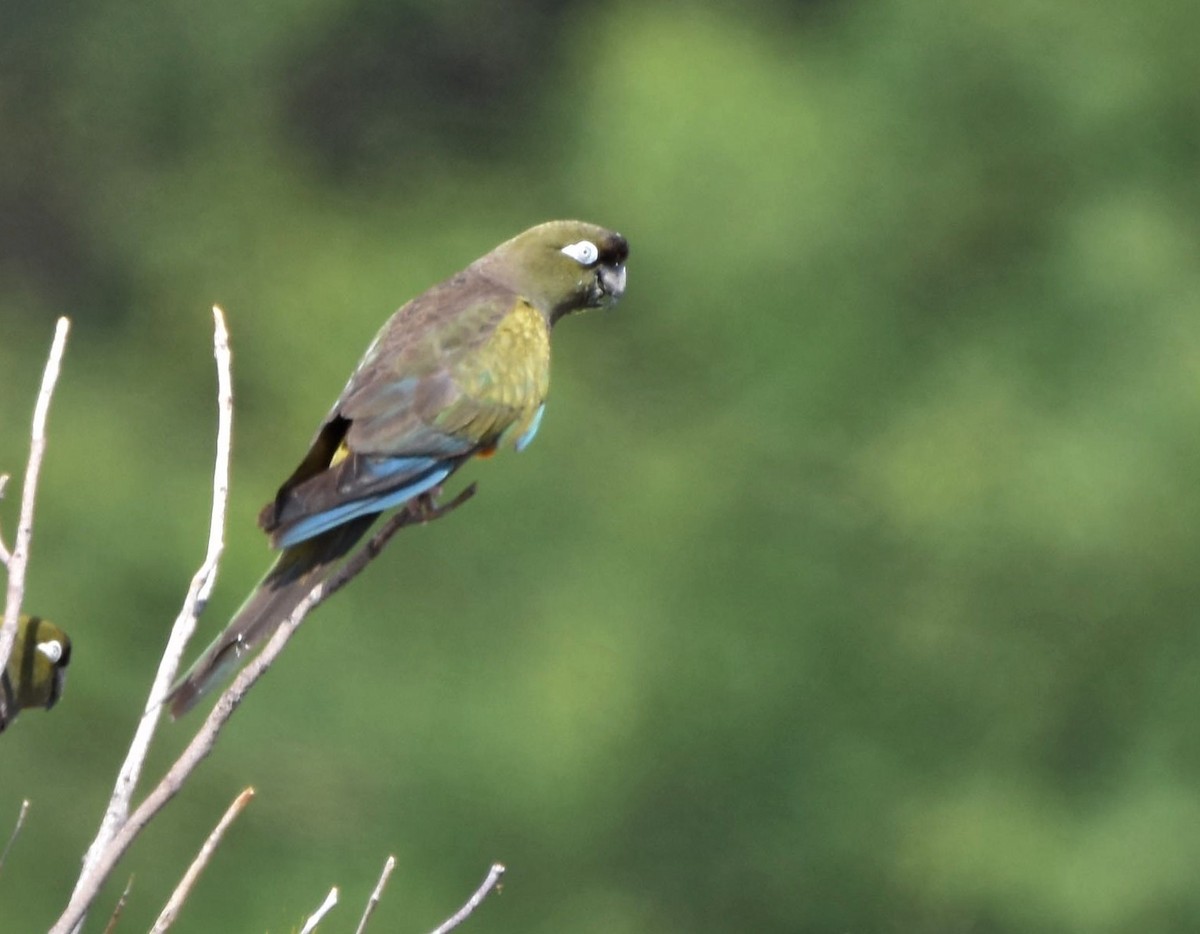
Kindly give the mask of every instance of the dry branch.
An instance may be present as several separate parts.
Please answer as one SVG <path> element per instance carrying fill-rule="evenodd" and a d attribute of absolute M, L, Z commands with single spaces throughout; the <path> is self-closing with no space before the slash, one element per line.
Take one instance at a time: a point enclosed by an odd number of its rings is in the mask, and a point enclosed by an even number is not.
<path fill-rule="evenodd" d="M 300 934 L 311 934 L 318 926 L 324 918 L 327 913 L 335 907 L 338 901 L 339 893 L 338 889 L 335 885 L 330 891 L 321 905 L 307 920 L 305 924 L 301 930 Z"/>
<path fill-rule="evenodd" d="M 121 769 L 99 830 L 84 859 L 83 868 L 71 899 L 73 904 L 88 884 L 102 854 L 128 819 L 130 805 L 159 717 L 159 704 L 174 676 L 187 643 L 215 582 L 222 547 L 228 492 L 233 410 L 231 364 L 228 334 L 221 309 L 214 305 L 214 349 L 218 378 L 218 430 L 213 482 L 213 502 L 207 551 L 203 563 L 193 578 L 181 610 L 175 622 L 151 689 L 148 701 Z M 91 889 L 93 898 L 103 880 L 99 879 Z"/>
<path fill-rule="evenodd" d="M 239 793 L 208 837 L 169 899 L 166 905 L 151 929 L 151 934 L 160 934 L 170 928 L 212 855 L 220 843 L 227 829 L 254 797 L 255 791 L 251 786 Z"/>
<path fill-rule="evenodd" d="M 106 926 L 104 930 L 104 934 L 111 934 L 116 930 L 116 926 L 123 912 L 133 885 L 134 877 L 135 876 L 131 875 L 122 893 L 117 902 Z"/>
<path fill-rule="evenodd" d="M 383 890 L 396 864 L 395 855 L 389 855 L 385 863 L 380 877 L 366 905 L 355 934 L 364 934 L 368 921 L 375 910 L 381 898 Z"/>
<path fill-rule="evenodd" d="M 494 890 L 499 891 L 499 886 L 506 869 L 502 863 L 494 863 L 484 881 L 458 912 L 433 931 L 432 934 L 444 934 L 456 928 L 472 914 L 489 894 Z"/>
<path fill-rule="evenodd" d="M 9 852 L 20 833 L 26 818 L 30 805 L 30 801 L 26 798 L 22 803 L 19 813 L 12 832 L 2 852 L 0 852 L 0 870 L 1 872 L 7 859 Z"/>
<path fill-rule="evenodd" d="M 7 572 L 6 602 L 3 622 L 0 626 L 0 672 L 5 669 L 14 644 L 21 604 L 24 594 L 24 581 L 32 535 L 33 517 L 37 483 L 46 446 L 46 427 L 50 404 L 60 371 L 70 325 L 70 320 L 62 316 L 58 321 L 35 405 L 31 433 L 30 453 L 24 480 L 18 529 L 11 552 L 5 548 Z"/>
<path fill-rule="evenodd" d="M 211 589 L 219 555 L 224 513 L 232 404 L 232 393 L 226 380 L 222 378 L 218 462 L 214 478 L 214 504 L 209 559 L 197 573 L 150 694 L 151 699 L 128 756 L 99 834 L 87 854 L 85 865 L 67 907 L 50 932 L 64 934 L 76 931 L 105 881 L 141 831 L 178 792 L 201 761 L 211 752 L 221 731 L 248 692 L 278 656 L 309 612 L 364 570 L 378 556 L 394 534 L 407 525 L 428 523 L 451 513 L 475 494 L 473 483 L 444 506 L 437 503 L 440 488 L 422 495 L 386 521 L 381 530 L 356 552 L 337 571 L 310 592 L 221 696 L 191 741 L 165 775 L 131 814 L 125 815 L 158 715 L 158 708 L 179 657 L 170 658 L 180 625 L 192 626 Z M 218 369 L 227 375 L 228 353 L 222 358 L 220 347 L 224 338 L 224 324 L 219 308 L 214 308 Z"/>

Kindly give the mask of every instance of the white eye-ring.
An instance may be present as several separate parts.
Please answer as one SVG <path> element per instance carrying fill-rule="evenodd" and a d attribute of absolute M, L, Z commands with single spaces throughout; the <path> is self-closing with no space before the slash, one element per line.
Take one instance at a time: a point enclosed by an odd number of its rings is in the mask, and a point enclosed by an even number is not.
<path fill-rule="evenodd" d="M 574 259 L 582 265 L 589 266 L 598 259 L 599 253 L 597 246 L 589 240 L 582 240 L 561 248 L 561 252 Z"/>
<path fill-rule="evenodd" d="M 40 652 L 48 658 L 52 664 L 56 664 L 61 660 L 63 653 L 63 645 L 57 640 L 51 640 L 37 644 L 37 651 Z"/>

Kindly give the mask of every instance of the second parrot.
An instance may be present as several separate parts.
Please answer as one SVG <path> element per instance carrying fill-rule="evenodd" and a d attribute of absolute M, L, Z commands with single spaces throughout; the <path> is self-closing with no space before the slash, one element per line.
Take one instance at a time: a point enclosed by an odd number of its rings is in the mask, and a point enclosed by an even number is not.
<path fill-rule="evenodd" d="M 15 642 L 5 670 L 0 673 L 0 732 L 4 731 L 22 709 L 41 708 L 50 710 L 61 697 L 71 653 L 71 643 L 65 633 L 54 624 L 40 617 L 22 614 L 19 619 Z"/>

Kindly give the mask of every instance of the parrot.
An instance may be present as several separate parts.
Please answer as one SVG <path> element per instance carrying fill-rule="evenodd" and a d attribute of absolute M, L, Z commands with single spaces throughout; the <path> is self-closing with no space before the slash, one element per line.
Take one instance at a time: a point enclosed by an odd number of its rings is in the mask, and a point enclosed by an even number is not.
<path fill-rule="evenodd" d="M 467 461 L 495 453 L 502 445 L 524 451 L 539 429 L 549 387 L 551 329 L 562 318 L 575 312 L 611 306 L 625 293 L 628 242 L 615 231 L 582 221 L 564 220 L 539 224 L 504 242 L 457 273 L 407 302 L 384 323 L 319 427 L 304 457 L 257 518 L 279 556 L 227 625 L 165 698 L 173 717 L 182 716 L 247 653 L 271 635 L 313 587 L 330 575 L 381 514 L 432 494 Z"/>
<path fill-rule="evenodd" d="M 0 732 L 4 731 L 22 709 L 37 708 L 51 709 L 61 697 L 71 654 L 71 642 L 65 633 L 54 624 L 40 617 L 20 614 L 15 641 L 5 670 L 0 673 Z"/>

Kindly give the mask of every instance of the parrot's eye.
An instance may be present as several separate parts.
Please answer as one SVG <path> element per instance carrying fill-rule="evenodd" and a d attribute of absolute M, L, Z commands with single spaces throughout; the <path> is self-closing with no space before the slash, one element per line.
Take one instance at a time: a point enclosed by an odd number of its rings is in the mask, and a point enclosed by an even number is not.
<path fill-rule="evenodd" d="M 61 660 L 63 653 L 63 645 L 57 640 L 51 640 L 37 644 L 37 651 L 40 652 L 48 658 L 52 664 L 56 664 Z"/>
<path fill-rule="evenodd" d="M 599 256 L 599 251 L 596 245 L 587 239 L 562 247 L 561 252 L 574 259 L 582 265 L 589 266 L 596 262 Z"/>

